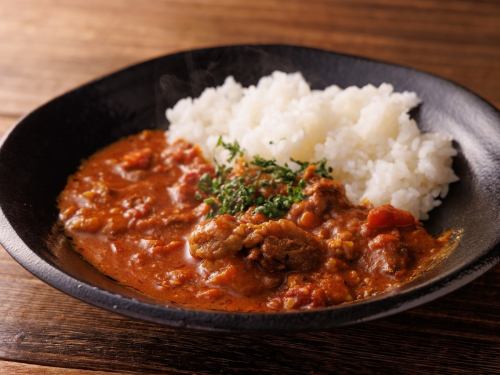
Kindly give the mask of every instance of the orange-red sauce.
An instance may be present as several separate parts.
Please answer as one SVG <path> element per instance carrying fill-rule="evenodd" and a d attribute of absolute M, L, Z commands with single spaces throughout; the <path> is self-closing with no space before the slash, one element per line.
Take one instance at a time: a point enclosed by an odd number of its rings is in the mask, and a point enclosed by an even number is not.
<path fill-rule="evenodd" d="M 271 220 L 250 211 L 236 217 L 225 215 L 206 220 L 207 206 L 196 197 L 198 181 L 203 173 L 213 173 L 213 166 L 204 159 L 199 148 L 183 141 L 168 144 L 162 131 L 145 131 L 112 144 L 90 157 L 71 178 L 59 198 L 60 219 L 76 250 L 89 262 L 105 274 L 161 302 L 171 302 L 195 308 L 235 311 L 269 311 L 318 308 L 358 300 L 398 287 L 423 271 L 445 250 L 449 234 L 434 239 L 409 213 L 386 206 L 378 208 L 352 205 L 347 199 L 340 183 L 312 176 L 308 183 L 306 200 L 295 204 L 282 220 Z M 206 253 L 206 244 L 215 244 L 226 239 L 235 231 L 241 232 L 237 245 L 224 243 L 221 249 Z M 193 246 L 199 240 L 203 251 L 190 248 L 189 237 Z M 217 239 L 212 231 L 227 230 Z"/>

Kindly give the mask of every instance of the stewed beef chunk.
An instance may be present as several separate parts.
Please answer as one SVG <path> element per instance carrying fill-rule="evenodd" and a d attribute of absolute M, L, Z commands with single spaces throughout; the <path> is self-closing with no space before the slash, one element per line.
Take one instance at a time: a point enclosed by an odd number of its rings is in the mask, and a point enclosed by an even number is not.
<path fill-rule="evenodd" d="M 269 271 L 307 271 L 317 268 L 322 261 L 325 247 L 323 242 L 312 234 L 303 230 L 290 220 L 283 219 L 275 221 L 269 221 L 259 224 L 252 224 L 246 223 L 238 225 L 236 219 L 229 215 L 221 215 L 211 220 L 203 222 L 197 226 L 189 238 L 190 250 L 193 257 L 212 260 L 234 255 L 240 251 L 244 254 L 248 254 L 247 259 L 257 263 Z"/>
<path fill-rule="evenodd" d="M 241 250 L 245 233 L 243 227 L 236 221 L 235 217 L 228 215 L 221 215 L 209 220 L 207 220 L 197 225 L 190 235 L 189 238 L 190 252 L 193 257 L 211 260 L 215 260 L 236 254 L 237 252 Z"/>
<path fill-rule="evenodd" d="M 328 179 L 322 178 L 304 188 L 304 192 L 307 196 L 306 199 L 293 205 L 288 214 L 287 218 L 293 221 L 301 223 L 304 213 L 310 213 L 309 217 L 314 219 L 318 222 L 333 210 L 335 211 L 349 208 L 353 206 L 348 200 L 343 185 L 336 181 Z M 301 225 L 307 228 L 316 226 L 314 224 L 312 225 Z"/>
<path fill-rule="evenodd" d="M 323 259 L 324 251 L 324 245 L 322 241 L 312 234 L 303 230 L 290 220 L 282 219 L 275 221 L 268 221 L 258 225 L 254 225 L 252 229 L 244 240 L 243 243 L 246 248 L 252 249 L 249 254 L 250 258 L 256 261 L 264 268 L 270 271 L 290 270 L 293 271 L 309 271 L 317 268 Z"/>

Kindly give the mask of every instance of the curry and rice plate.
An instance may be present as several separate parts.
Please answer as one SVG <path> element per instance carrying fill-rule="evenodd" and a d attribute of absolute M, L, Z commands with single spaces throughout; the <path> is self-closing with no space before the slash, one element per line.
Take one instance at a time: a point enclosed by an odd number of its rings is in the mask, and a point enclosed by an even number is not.
<path fill-rule="evenodd" d="M 391 85 L 339 88 L 333 85 L 323 90 L 312 90 L 301 75 L 276 72 L 261 79 L 257 85 L 245 88 L 230 77 L 219 87 L 206 89 L 199 98 L 185 98 L 166 111 L 170 126 L 168 132 L 148 131 L 120 140 L 91 156 L 69 180 L 59 199 L 60 219 L 76 250 L 103 273 L 160 301 L 189 307 L 233 311 L 271 311 L 320 308 L 366 298 L 395 288 L 418 276 L 449 251 L 450 231 L 435 238 L 427 233 L 420 222 L 446 195 L 449 183 L 458 180 L 450 166 L 455 153 L 450 138 L 440 134 L 420 132 L 409 111 L 420 103 L 415 93 L 395 93 Z"/>

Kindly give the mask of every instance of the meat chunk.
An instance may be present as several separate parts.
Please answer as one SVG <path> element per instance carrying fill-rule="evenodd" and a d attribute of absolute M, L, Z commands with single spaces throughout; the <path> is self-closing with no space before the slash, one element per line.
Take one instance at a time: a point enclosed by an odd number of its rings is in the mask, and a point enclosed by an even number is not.
<path fill-rule="evenodd" d="M 308 197 L 304 200 L 292 206 L 287 217 L 288 218 L 296 222 L 300 222 L 300 219 L 304 213 L 309 212 L 314 214 L 316 218 L 321 218 L 330 211 L 336 209 L 342 209 L 351 208 L 352 205 L 346 197 L 343 185 L 336 181 L 329 179 L 322 178 L 305 188 L 304 192 Z"/>
<path fill-rule="evenodd" d="M 244 253 L 248 252 L 247 259 L 258 264 L 268 271 L 309 271 L 318 267 L 322 261 L 326 246 L 322 240 L 300 228 L 290 220 L 283 219 L 276 221 L 269 221 L 259 224 L 244 223 L 239 225 L 235 218 L 229 215 L 221 215 L 212 220 L 204 222 L 197 226 L 189 238 L 190 250 L 194 257 L 211 260 L 232 256 L 241 251 Z"/>
<path fill-rule="evenodd" d="M 411 261 L 409 251 L 400 240 L 400 236 L 397 231 L 393 231 L 389 233 L 380 234 L 373 238 L 368 244 L 370 251 L 366 252 L 363 260 L 369 270 L 392 275 L 399 276 L 403 274 L 407 271 Z"/>
<path fill-rule="evenodd" d="M 323 178 L 305 188 L 305 194 L 309 196 L 308 200 L 313 207 L 313 211 L 317 216 L 321 216 L 325 213 L 335 208 L 348 208 L 352 206 L 346 196 L 344 186 L 339 182 L 329 179 L 325 179 Z"/>
<path fill-rule="evenodd" d="M 287 238 L 281 238 L 274 236 L 268 236 L 263 242 L 261 249 L 262 257 L 260 260 L 262 267 L 270 271 L 286 269 L 296 271 L 309 271 L 316 268 L 321 260 L 321 254 L 318 248 L 302 240 Z"/>
<path fill-rule="evenodd" d="M 253 226 L 244 240 L 242 245 L 252 250 L 249 254 L 250 259 L 257 261 L 263 268 L 269 271 L 279 271 L 283 270 L 300 271 L 309 271 L 318 267 L 322 260 L 325 250 L 324 243 L 314 235 L 301 229 L 290 220 L 282 219 L 277 221 L 268 221 L 259 225 Z"/>
<path fill-rule="evenodd" d="M 242 249 L 245 232 L 244 226 L 239 225 L 235 218 L 230 215 L 221 215 L 211 220 L 205 221 L 195 227 L 188 239 L 190 247 L 190 252 L 193 257 L 211 260 L 215 260 L 233 255 Z"/>

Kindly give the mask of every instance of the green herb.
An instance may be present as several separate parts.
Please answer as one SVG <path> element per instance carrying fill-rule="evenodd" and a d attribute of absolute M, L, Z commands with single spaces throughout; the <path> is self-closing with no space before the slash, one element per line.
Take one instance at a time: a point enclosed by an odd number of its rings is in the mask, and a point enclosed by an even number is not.
<path fill-rule="evenodd" d="M 217 205 L 216 201 L 212 198 L 208 198 L 204 200 L 204 204 L 205 203 L 210 206 L 215 206 Z"/>
<path fill-rule="evenodd" d="M 332 178 L 331 174 L 333 170 L 333 168 L 326 165 L 327 161 L 324 158 L 319 161 L 320 162 L 312 163 L 316 166 L 315 173 L 322 177 L 327 178 Z"/>
<path fill-rule="evenodd" d="M 211 193 L 212 192 L 212 188 L 213 180 L 210 174 L 206 173 L 202 175 L 198 183 L 198 188 L 203 192 L 207 193 Z"/>
<path fill-rule="evenodd" d="M 232 162 L 237 156 L 243 156 L 243 152 L 238 142 L 236 141 L 232 143 L 228 143 L 223 141 L 222 136 L 219 136 L 216 146 L 217 147 L 221 146 L 222 147 L 229 151 L 229 156 L 227 160 L 228 163 Z"/>
<path fill-rule="evenodd" d="M 271 175 L 275 181 L 279 183 L 283 183 L 287 184 L 292 183 L 297 179 L 298 173 L 289 168 L 287 164 L 283 166 L 279 165 L 274 159 L 265 159 L 257 155 L 250 163 L 260 168 L 262 172 Z"/>
<path fill-rule="evenodd" d="M 325 158 L 321 159 L 320 161 L 311 163 L 299 161 L 292 158 L 291 161 L 300 166 L 299 170 L 300 174 L 302 172 L 311 165 L 315 166 L 315 173 L 320 176 L 326 178 L 332 178 L 331 173 L 333 170 L 332 168 L 327 166 L 326 164 L 327 162 Z"/>
<path fill-rule="evenodd" d="M 278 218 L 283 216 L 286 214 L 293 204 L 302 201 L 305 197 L 303 190 L 305 186 L 305 180 L 300 180 L 297 186 L 287 186 L 287 195 L 276 195 L 266 200 L 262 204 L 258 204 L 255 209 L 255 212 L 261 213 L 270 218 Z"/>
<path fill-rule="evenodd" d="M 299 168 L 291 169 L 288 164 L 280 165 L 273 159 L 266 159 L 256 155 L 249 163 L 255 168 L 249 173 L 242 176 L 232 175 L 233 168 L 218 163 L 215 159 L 216 170 L 214 175 L 206 173 L 201 176 L 198 185 L 199 191 L 205 194 L 206 199 L 203 201 L 211 208 L 208 217 L 213 217 L 220 214 L 226 214 L 235 215 L 246 211 L 251 207 L 255 207 L 255 212 L 261 213 L 270 218 L 278 218 L 284 216 L 293 204 L 305 199 L 304 190 L 306 183 L 301 177 L 304 171 L 311 165 L 315 165 L 315 173 L 321 177 L 330 178 L 331 168 L 327 168 L 325 159 L 315 163 L 303 162 L 291 159 Z M 224 142 L 220 136 L 217 147 L 222 147 L 229 151 L 228 163 L 232 162 L 237 156 L 244 156 L 244 152 L 237 142 Z M 286 187 L 285 193 L 275 193 L 271 192 L 278 188 L 281 183 Z M 201 194 L 197 193 L 196 199 L 201 200 Z M 283 192 L 283 187 L 279 190 Z"/>

